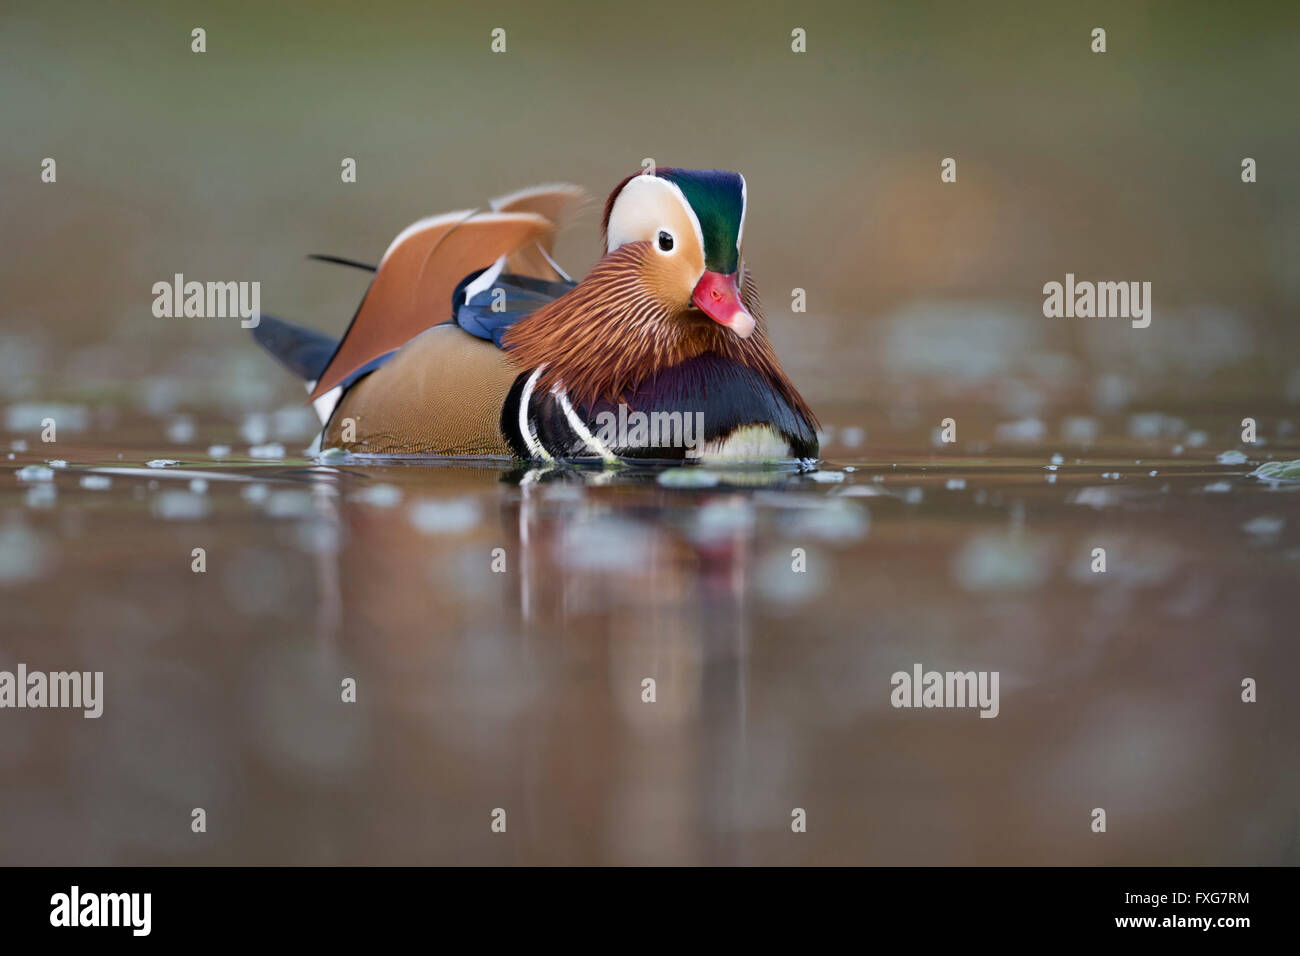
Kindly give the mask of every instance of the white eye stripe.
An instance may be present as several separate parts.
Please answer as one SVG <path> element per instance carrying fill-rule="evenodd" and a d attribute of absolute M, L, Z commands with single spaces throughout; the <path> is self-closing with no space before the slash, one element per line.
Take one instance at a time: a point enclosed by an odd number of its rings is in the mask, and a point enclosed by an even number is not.
<path fill-rule="evenodd" d="M 736 174 L 739 175 L 741 187 L 741 215 L 737 235 L 736 246 L 738 253 L 742 247 L 746 215 L 747 215 L 747 182 L 742 174 Z"/>
<path fill-rule="evenodd" d="M 668 209 L 677 209 L 684 213 L 692 231 L 702 258 L 704 254 L 703 234 L 698 218 L 680 188 L 670 181 L 659 177 L 642 175 L 635 177 L 626 184 L 615 201 L 607 228 L 607 253 L 628 242 L 650 239 L 657 246 L 657 233 L 664 228 L 661 223 L 672 216 Z M 679 248 L 684 238 L 673 233 L 675 248 Z"/>

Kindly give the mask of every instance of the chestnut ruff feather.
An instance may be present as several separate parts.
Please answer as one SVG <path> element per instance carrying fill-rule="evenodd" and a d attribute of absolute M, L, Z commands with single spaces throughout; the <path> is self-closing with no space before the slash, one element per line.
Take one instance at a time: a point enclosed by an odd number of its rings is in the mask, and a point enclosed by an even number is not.
<path fill-rule="evenodd" d="M 525 371 L 545 367 L 536 385 L 539 392 L 559 384 L 582 405 L 624 402 L 639 386 L 659 373 L 698 356 L 715 355 L 759 372 L 797 413 L 817 429 L 817 419 L 784 372 L 768 339 L 760 302 L 747 268 L 742 279 L 741 300 L 757 322 L 753 334 L 744 340 L 695 309 L 667 310 L 644 278 L 644 266 L 654 253 L 649 241 L 627 243 L 605 256 L 576 288 L 513 325 L 502 340 L 516 366 Z"/>

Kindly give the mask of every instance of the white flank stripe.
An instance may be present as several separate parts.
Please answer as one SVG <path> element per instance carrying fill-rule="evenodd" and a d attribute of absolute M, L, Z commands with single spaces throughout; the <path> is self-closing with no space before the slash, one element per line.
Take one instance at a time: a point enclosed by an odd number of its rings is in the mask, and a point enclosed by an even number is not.
<path fill-rule="evenodd" d="M 595 451 L 606 463 L 616 463 L 620 460 L 601 442 L 592 434 L 573 409 L 561 384 L 557 384 L 552 389 L 551 395 L 557 398 L 571 428 L 583 441 L 588 449 Z"/>
<path fill-rule="evenodd" d="M 541 444 L 538 440 L 528 419 L 528 409 L 531 396 L 537 381 L 547 366 L 542 365 L 530 376 L 525 385 L 520 398 L 518 425 L 520 432 L 532 456 L 547 461 L 555 460 Z"/>

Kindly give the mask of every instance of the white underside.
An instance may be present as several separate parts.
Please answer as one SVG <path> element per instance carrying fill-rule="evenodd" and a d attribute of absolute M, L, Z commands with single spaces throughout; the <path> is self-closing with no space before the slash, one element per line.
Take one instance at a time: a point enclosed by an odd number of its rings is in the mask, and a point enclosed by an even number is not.
<path fill-rule="evenodd" d="M 724 439 L 712 441 L 705 444 L 700 460 L 707 462 L 769 461 L 787 459 L 792 456 L 792 450 L 784 437 L 768 426 L 742 426 Z"/>

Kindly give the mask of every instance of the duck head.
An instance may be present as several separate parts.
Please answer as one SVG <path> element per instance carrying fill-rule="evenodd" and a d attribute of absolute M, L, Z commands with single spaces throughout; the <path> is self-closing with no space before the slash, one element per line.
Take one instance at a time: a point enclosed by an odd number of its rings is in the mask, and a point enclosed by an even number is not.
<path fill-rule="evenodd" d="M 647 291 L 663 310 L 685 314 L 693 308 L 743 339 L 751 336 L 757 322 L 741 300 L 741 252 L 747 195 L 744 177 L 729 171 L 664 169 L 627 178 L 612 193 L 606 205 L 603 227 L 607 255 L 629 244 L 643 244 L 653 255 L 640 254 L 640 269 Z"/>
<path fill-rule="evenodd" d="M 808 421 L 816 420 L 784 373 L 769 342 L 757 292 L 742 255 L 747 193 L 744 177 L 730 171 L 662 168 L 626 177 L 607 198 L 603 218 L 604 256 L 574 289 L 513 325 L 503 341 L 521 369 L 543 369 L 539 386 L 561 385 L 583 404 L 599 400 L 615 403 L 660 372 L 707 354 L 758 371 Z"/>

